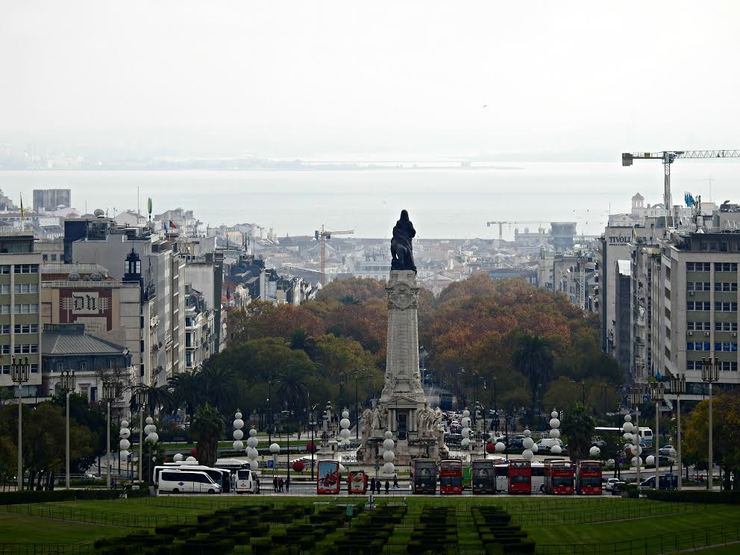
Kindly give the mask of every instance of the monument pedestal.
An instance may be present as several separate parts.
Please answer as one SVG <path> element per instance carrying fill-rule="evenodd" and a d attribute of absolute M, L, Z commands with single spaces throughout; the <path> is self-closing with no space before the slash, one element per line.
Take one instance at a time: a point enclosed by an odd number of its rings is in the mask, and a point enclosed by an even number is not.
<path fill-rule="evenodd" d="M 395 460 L 397 464 L 408 465 L 412 458 L 423 457 L 439 459 L 442 445 L 441 413 L 430 409 L 421 385 L 419 363 L 418 320 L 417 309 L 419 288 L 416 282 L 416 272 L 409 270 L 391 270 L 389 282 L 386 288 L 388 295 L 388 320 L 387 355 L 384 387 L 377 407 L 363 413 L 363 458 L 366 463 L 374 463 L 375 450 L 371 446 L 381 440 L 386 429 L 391 431 L 396 441 Z"/>

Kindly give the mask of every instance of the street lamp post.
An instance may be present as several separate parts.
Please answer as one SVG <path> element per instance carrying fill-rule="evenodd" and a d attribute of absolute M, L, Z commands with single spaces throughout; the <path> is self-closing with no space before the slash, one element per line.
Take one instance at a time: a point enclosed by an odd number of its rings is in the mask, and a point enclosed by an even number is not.
<path fill-rule="evenodd" d="M 65 467 L 66 471 L 65 478 L 65 485 L 66 489 L 70 489 L 70 403 L 70 396 L 75 387 L 75 371 L 68 369 L 61 371 L 61 387 L 65 394 L 66 402 L 66 415 L 65 438 Z"/>
<path fill-rule="evenodd" d="M 677 489 L 681 491 L 682 485 L 682 473 L 681 444 L 682 440 L 681 417 L 681 410 L 680 399 L 681 395 L 685 393 L 686 389 L 686 380 L 685 375 L 682 374 L 678 375 L 672 375 L 670 384 L 672 393 L 676 396 L 677 408 L 677 425 L 676 458 L 678 476 L 677 483 Z"/>
<path fill-rule="evenodd" d="M 139 447 L 138 470 L 138 478 L 140 482 L 143 482 L 143 469 L 142 465 L 143 459 L 143 443 L 144 435 L 143 437 L 144 423 L 144 414 L 146 403 L 146 393 L 139 389 L 136 393 L 136 402 L 139 407 L 140 414 L 139 437 Z"/>
<path fill-rule="evenodd" d="M 707 464 L 708 468 L 707 477 L 707 487 L 711 492 L 713 488 L 713 398 L 713 383 L 719 381 L 720 361 L 716 358 L 712 359 L 711 357 L 707 359 L 702 359 L 701 369 L 702 373 L 701 378 L 703 382 L 708 384 L 709 405 L 708 410 L 709 427 L 708 434 L 708 459 Z"/>
<path fill-rule="evenodd" d="M 656 421 L 656 428 L 654 436 L 655 444 L 655 486 L 656 490 L 660 490 L 659 479 L 659 445 L 660 441 L 659 434 L 660 412 L 660 405 L 664 398 L 665 384 L 661 382 L 653 382 L 651 385 L 651 395 L 655 403 L 655 409 L 656 413 L 655 417 Z"/>
<path fill-rule="evenodd" d="M 18 392 L 18 439 L 17 443 L 18 451 L 17 486 L 18 491 L 21 491 L 23 487 L 23 467 L 22 444 L 22 390 L 23 384 L 30 381 L 30 366 L 28 357 L 22 359 L 13 357 L 11 365 L 11 380 L 18 385 L 17 394 Z"/>
<path fill-rule="evenodd" d="M 316 450 L 315 439 L 316 415 L 315 411 L 318 405 L 316 403 L 310 407 L 310 419 L 309 424 L 311 428 L 311 480 L 313 484 L 314 478 L 314 474 L 315 454 Z"/>
<path fill-rule="evenodd" d="M 107 488 L 111 489 L 111 479 L 112 467 L 111 463 L 110 434 L 111 403 L 116 397 L 118 385 L 115 381 L 107 380 L 103 382 L 102 396 L 106 403 L 107 407 L 106 434 L 106 466 L 107 470 L 106 481 Z"/>

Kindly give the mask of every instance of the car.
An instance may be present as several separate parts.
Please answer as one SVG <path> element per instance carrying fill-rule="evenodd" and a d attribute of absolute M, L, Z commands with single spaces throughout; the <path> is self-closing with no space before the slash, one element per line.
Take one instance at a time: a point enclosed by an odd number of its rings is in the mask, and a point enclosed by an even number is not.
<path fill-rule="evenodd" d="M 600 449 L 600 450 L 604 450 L 608 445 L 606 441 L 601 439 L 597 439 L 592 441 L 591 446 L 594 446 Z"/>
<path fill-rule="evenodd" d="M 665 475 L 661 475 L 659 484 L 661 489 L 677 489 L 677 482 L 678 476 L 671 474 L 667 474 Z M 649 478 L 645 480 L 640 483 L 640 489 L 655 489 L 655 477 L 654 475 Z"/>
<path fill-rule="evenodd" d="M 666 445 L 664 446 L 659 448 L 659 455 L 662 457 L 674 458 L 676 456 L 676 452 L 673 446 L 671 445 Z"/>
<path fill-rule="evenodd" d="M 562 450 L 563 446 L 563 442 L 558 438 L 543 438 L 536 443 L 538 448 L 538 453 L 549 453 L 553 446 L 558 445 Z"/>
<path fill-rule="evenodd" d="M 612 491 L 616 485 L 620 490 L 624 486 L 625 482 L 620 479 L 615 477 L 607 478 L 604 488 L 607 491 Z"/>

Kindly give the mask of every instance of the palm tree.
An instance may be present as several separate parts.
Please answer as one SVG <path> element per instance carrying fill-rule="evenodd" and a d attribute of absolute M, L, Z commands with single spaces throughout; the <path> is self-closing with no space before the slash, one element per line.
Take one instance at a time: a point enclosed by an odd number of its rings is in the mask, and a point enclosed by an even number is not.
<path fill-rule="evenodd" d="M 191 426 L 191 431 L 197 442 L 197 448 L 198 460 L 202 465 L 213 466 L 217 460 L 218 454 L 218 443 L 222 436 L 224 431 L 224 422 L 223 418 L 217 409 L 207 402 L 198 408 L 193 418 Z"/>
<path fill-rule="evenodd" d="M 143 395 L 144 402 L 152 414 L 162 411 L 166 412 L 170 412 L 176 408 L 171 390 L 169 384 L 160 386 L 139 384 L 133 388 L 131 399 L 131 408 L 132 412 L 138 411 L 140 407 L 137 399 Z"/>
<path fill-rule="evenodd" d="M 288 407 L 297 414 L 300 414 L 306 403 L 308 388 L 306 381 L 306 373 L 301 369 L 289 366 L 280 372 L 277 378 L 277 385 L 276 394 L 281 401 L 283 406 Z"/>
<path fill-rule="evenodd" d="M 533 415 L 541 403 L 538 394 L 540 388 L 545 388 L 550 380 L 554 364 L 554 360 L 548 342 L 542 337 L 525 334 L 519 337 L 512 359 L 515 368 L 528 378 L 532 401 L 532 411 Z"/>
<path fill-rule="evenodd" d="M 192 418 L 197 407 L 201 402 L 203 398 L 202 384 L 203 380 L 199 369 L 191 372 L 185 372 L 174 376 L 169 379 L 169 384 L 175 404 L 179 407 L 184 406 L 188 417 Z"/>
<path fill-rule="evenodd" d="M 593 437 L 594 429 L 594 420 L 589 411 L 584 405 L 579 402 L 566 410 L 561 429 L 567 443 L 568 453 L 571 459 L 575 461 L 580 459 L 587 458 Z"/>
<path fill-rule="evenodd" d="M 220 410 L 225 412 L 233 408 L 237 393 L 238 380 L 236 374 L 232 368 L 210 364 L 206 364 L 198 374 L 200 393 L 199 399 L 211 403 Z"/>

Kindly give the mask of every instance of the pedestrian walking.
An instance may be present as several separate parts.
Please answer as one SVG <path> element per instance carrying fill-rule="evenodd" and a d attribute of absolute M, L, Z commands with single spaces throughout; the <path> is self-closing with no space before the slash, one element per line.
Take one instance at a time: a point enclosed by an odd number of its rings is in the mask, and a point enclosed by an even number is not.
<path fill-rule="evenodd" d="M 376 493 L 379 495 L 381 492 L 381 480 L 377 479 L 376 482 Z"/>
<path fill-rule="evenodd" d="M 283 491 L 284 485 L 284 481 L 282 477 L 279 477 L 278 480 L 278 490 L 281 494 Z"/>
<path fill-rule="evenodd" d="M 274 492 L 277 493 L 278 491 L 278 479 L 275 475 L 273 478 L 273 482 Z"/>
<path fill-rule="evenodd" d="M 372 477 L 370 483 L 370 490 L 371 494 L 374 493 L 376 485 L 376 481 L 374 477 Z"/>
<path fill-rule="evenodd" d="M 394 474 L 393 483 L 394 490 L 399 488 L 399 486 L 397 474 Z"/>
<path fill-rule="evenodd" d="M 385 483 L 385 493 L 388 494 L 389 494 L 390 486 L 390 484 L 388 480 L 386 480 Z"/>
<path fill-rule="evenodd" d="M 288 476 L 285 481 L 285 492 L 288 493 L 289 493 L 290 482 L 290 478 Z"/>

